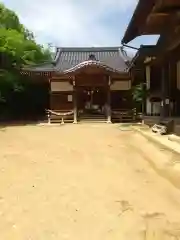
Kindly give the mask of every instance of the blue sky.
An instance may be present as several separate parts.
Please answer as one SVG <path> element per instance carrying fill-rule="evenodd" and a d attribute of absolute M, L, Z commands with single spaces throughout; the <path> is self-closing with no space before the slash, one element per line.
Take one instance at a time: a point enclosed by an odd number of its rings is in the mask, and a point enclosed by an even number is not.
<path fill-rule="evenodd" d="M 42 44 L 52 43 L 55 46 L 117 46 L 121 45 L 121 40 L 134 11 L 137 1 L 138 0 L 3 0 L 2 2 L 9 8 L 15 11 L 18 15 L 22 23 L 26 25 L 27 28 L 33 31 L 38 42 Z M 152 44 L 156 42 L 156 38 L 152 37 L 140 37 L 130 43 L 132 45 L 137 47 L 142 44 Z"/>

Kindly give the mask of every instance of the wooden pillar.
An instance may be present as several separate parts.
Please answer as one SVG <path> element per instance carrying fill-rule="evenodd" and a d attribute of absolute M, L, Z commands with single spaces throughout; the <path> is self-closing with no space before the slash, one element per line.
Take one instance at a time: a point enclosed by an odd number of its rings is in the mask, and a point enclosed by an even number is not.
<path fill-rule="evenodd" d="M 111 77 L 110 75 L 108 79 L 107 94 L 107 123 L 112 123 L 111 120 L 111 93 L 110 89 L 111 81 Z"/>
<path fill-rule="evenodd" d="M 51 115 L 49 111 L 48 110 L 52 110 L 52 97 L 51 82 L 51 78 L 49 78 L 48 81 L 48 92 L 49 100 L 48 107 L 47 112 L 48 124 L 51 124 Z"/>
<path fill-rule="evenodd" d="M 171 106 L 172 100 L 172 83 L 173 85 L 172 76 L 172 70 L 171 68 L 172 64 L 172 60 L 170 59 L 168 66 L 168 90 L 169 102 L 168 111 L 168 115 L 170 118 L 173 114 L 173 109 L 171 108 L 172 104 Z"/>
<path fill-rule="evenodd" d="M 146 81 L 143 87 L 144 89 L 144 91 L 146 91 L 150 90 L 151 82 L 151 67 L 147 65 L 145 68 L 145 73 Z M 145 105 L 144 109 L 144 113 L 142 114 L 147 114 L 148 116 L 148 114 L 152 115 L 152 111 L 153 110 L 149 109 L 150 103 L 150 101 L 148 97 L 146 96 L 143 97 L 145 98 L 144 101 Z"/>
<path fill-rule="evenodd" d="M 176 75 L 174 75 L 174 78 L 176 78 L 176 81 L 174 89 L 175 105 L 175 113 L 179 118 L 180 114 L 180 107 L 179 109 L 180 103 L 180 93 L 179 95 L 180 89 L 180 61 L 177 61 L 176 64 L 176 66 L 174 71 Z"/>
<path fill-rule="evenodd" d="M 48 92 L 49 94 L 49 104 L 48 108 L 51 110 L 52 102 L 52 98 L 51 94 L 52 96 L 51 83 L 51 79 L 48 80 L 49 86 Z"/>
<path fill-rule="evenodd" d="M 168 67 L 169 66 L 165 65 L 161 67 L 163 68 L 162 69 L 161 84 L 162 82 L 161 89 L 162 96 L 161 107 L 161 119 L 163 119 L 169 116 L 169 108 L 170 104 L 169 95 L 169 88 L 168 79 L 169 81 Z"/>
<path fill-rule="evenodd" d="M 73 123 L 76 124 L 77 124 L 77 111 L 78 113 L 77 104 L 77 89 L 76 84 L 74 79 L 73 84 L 73 107 L 74 115 L 74 119 Z"/>

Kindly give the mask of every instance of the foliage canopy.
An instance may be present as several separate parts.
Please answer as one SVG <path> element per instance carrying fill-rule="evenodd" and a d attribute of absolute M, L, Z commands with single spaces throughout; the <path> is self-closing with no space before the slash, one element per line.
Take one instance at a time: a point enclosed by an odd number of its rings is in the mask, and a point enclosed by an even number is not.
<path fill-rule="evenodd" d="M 46 61 L 51 60 L 51 53 L 49 49 L 46 49 L 42 46 L 36 43 L 33 33 L 27 29 L 24 25 L 20 23 L 19 19 L 15 12 L 11 10 L 6 8 L 3 4 L 0 3 L 0 118 L 4 111 L 12 113 L 12 108 L 17 110 L 21 109 L 21 105 L 25 99 L 25 93 L 29 92 L 29 97 L 28 101 L 30 101 L 34 107 L 37 106 L 38 98 L 41 97 L 38 93 L 35 99 L 33 95 L 34 90 L 31 85 L 27 78 L 23 78 L 20 74 L 20 68 L 25 65 L 30 64 L 37 64 Z M 19 101 L 16 101 L 18 97 Z M 27 95 L 26 100 L 27 102 Z M 16 98 L 13 97 L 16 96 Z"/>

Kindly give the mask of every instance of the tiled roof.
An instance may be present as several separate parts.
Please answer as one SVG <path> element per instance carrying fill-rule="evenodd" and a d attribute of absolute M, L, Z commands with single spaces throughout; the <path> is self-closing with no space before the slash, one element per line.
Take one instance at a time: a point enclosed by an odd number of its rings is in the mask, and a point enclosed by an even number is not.
<path fill-rule="evenodd" d="M 45 71 L 45 72 L 54 71 L 54 67 L 53 63 L 49 62 L 46 63 L 33 65 L 28 66 L 22 69 L 27 70 L 38 72 Z"/>
<path fill-rule="evenodd" d="M 81 63 L 85 62 L 89 60 L 89 58 L 94 57 L 96 61 L 100 63 L 104 66 L 106 66 L 120 72 L 125 72 L 127 68 L 128 67 L 126 62 L 130 60 L 130 59 L 124 51 L 119 47 L 95 47 L 93 48 L 58 48 L 53 63 L 39 65 L 31 68 L 31 71 L 52 71 L 63 72 L 73 68 Z"/>
<path fill-rule="evenodd" d="M 135 63 L 140 63 L 141 65 L 144 61 L 146 57 L 153 57 L 157 55 L 158 51 L 157 45 L 142 45 L 136 53 L 132 60 L 131 61 L 130 66 L 129 64 L 129 69 L 133 67 Z"/>

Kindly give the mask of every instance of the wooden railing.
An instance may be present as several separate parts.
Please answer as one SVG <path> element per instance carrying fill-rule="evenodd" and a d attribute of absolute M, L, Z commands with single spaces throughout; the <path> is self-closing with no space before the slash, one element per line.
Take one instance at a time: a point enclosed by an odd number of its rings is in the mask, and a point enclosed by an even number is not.
<path fill-rule="evenodd" d="M 50 110 L 46 109 L 48 121 L 49 125 L 52 121 L 55 122 L 59 122 L 62 124 L 64 124 L 65 120 L 67 121 L 68 119 L 69 121 L 72 120 L 73 122 L 74 117 L 73 119 L 74 112 L 73 110 L 68 112 L 66 111 L 68 110 Z M 137 116 L 136 109 L 114 109 L 111 111 L 112 119 L 113 120 L 115 120 L 119 122 L 131 122 L 136 120 Z"/>
<path fill-rule="evenodd" d="M 134 121 L 136 120 L 137 112 L 136 114 L 136 109 L 116 109 L 112 110 L 112 119 L 113 119 L 117 120 L 121 122 L 128 121 Z"/>
<path fill-rule="evenodd" d="M 53 118 L 55 120 L 60 120 L 62 125 L 63 123 L 64 125 L 64 120 L 65 118 L 74 114 L 74 111 L 68 111 L 70 112 L 65 111 L 55 110 L 48 110 L 47 108 L 46 112 L 47 112 L 48 123 L 50 124 Z"/>

